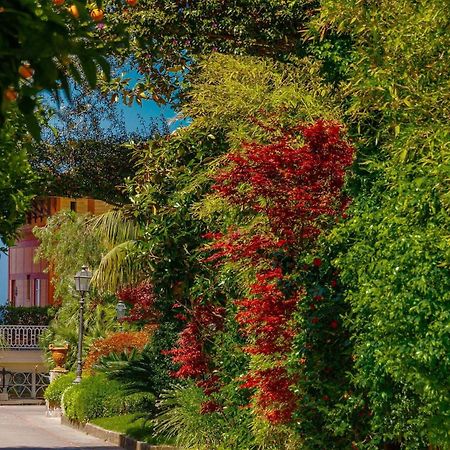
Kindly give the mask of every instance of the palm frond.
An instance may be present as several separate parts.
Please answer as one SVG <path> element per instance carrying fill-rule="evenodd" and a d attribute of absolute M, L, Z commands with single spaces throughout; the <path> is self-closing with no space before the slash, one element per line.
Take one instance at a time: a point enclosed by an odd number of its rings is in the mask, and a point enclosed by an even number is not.
<path fill-rule="evenodd" d="M 137 240 L 141 235 L 141 229 L 138 223 L 132 215 L 124 208 L 120 209 L 113 209 L 93 218 L 90 222 L 91 227 L 102 237 L 108 247 L 110 248 L 127 241 Z"/>
<path fill-rule="evenodd" d="M 94 273 L 92 280 L 92 285 L 102 291 L 116 292 L 118 287 L 137 282 L 140 280 L 141 270 L 141 265 L 134 255 L 137 245 L 137 241 L 133 240 L 128 240 L 113 247 L 102 259 L 98 268 Z"/>
<path fill-rule="evenodd" d="M 211 425 L 206 423 L 204 415 L 200 414 L 200 406 L 205 399 L 202 390 L 195 386 L 191 385 L 185 387 L 175 386 L 172 389 L 162 393 L 157 403 L 157 407 L 161 412 L 154 421 L 156 434 L 175 438 L 178 445 L 188 448 L 195 448 L 203 450 L 210 448 L 215 448 L 217 446 L 207 445 L 212 443 L 217 444 L 220 427 L 216 427 L 216 433 L 212 433 Z"/>

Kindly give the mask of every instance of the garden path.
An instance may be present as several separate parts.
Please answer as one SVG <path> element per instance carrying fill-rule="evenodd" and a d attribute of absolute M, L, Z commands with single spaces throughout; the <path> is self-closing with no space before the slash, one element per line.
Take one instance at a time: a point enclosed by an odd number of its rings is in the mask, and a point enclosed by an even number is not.
<path fill-rule="evenodd" d="M 84 433 L 62 425 L 59 418 L 45 417 L 45 407 L 41 406 L 9 406 L 0 406 L 0 449 L 17 450 L 21 449 L 38 450 L 48 450 L 52 449 L 69 450 L 109 450 L 113 449 L 120 450 L 120 448 L 96 438 L 89 436 Z"/>

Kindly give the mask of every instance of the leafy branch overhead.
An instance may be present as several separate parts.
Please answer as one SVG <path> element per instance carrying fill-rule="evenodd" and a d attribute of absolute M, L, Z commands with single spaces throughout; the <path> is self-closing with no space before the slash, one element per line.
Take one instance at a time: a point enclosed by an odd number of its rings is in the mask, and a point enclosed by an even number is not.
<path fill-rule="evenodd" d="M 39 125 L 34 113 L 37 101 L 36 96 L 42 90 L 51 91 L 58 99 L 62 90 L 70 98 L 70 79 L 80 82 L 85 80 L 93 89 L 97 83 L 97 74 L 99 69 L 107 79 L 110 74 L 110 66 L 106 56 L 113 46 L 120 46 L 126 42 L 120 34 L 111 37 L 110 42 L 99 42 L 85 1 L 77 1 L 69 9 L 49 0 L 44 0 L 38 3 L 33 0 L 4 0 L 0 13 L 0 127 L 4 124 L 7 112 L 15 103 L 23 115 L 29 130 L 35 137 L 39 137 Z"/>
<path fill-rule="evenodd" d="M 140 76 L 134 87 L 129 87 L 129 80 L 114 76 L 108 88 L 126 93 L 127 101 L 133 102 L 133 98 L 140 102 L 142 91 L 158 103 L 174 102 L 181 99 L 186 76 L 191 70 L 196 71 L 197 57 L 204 54 L 214 53 L 258 55 L 285 61 L 296 55 L 304 55 L 304 33 L 311 17 L 317 10 L 318 2 L 314 0 L 295 0 L 291 1 L 267 0 L 256 0 L 252 2 L 241 0 L 231 2 L 218 0 L 202 1 L 154 0 L 141 0 L 130 3 L 130 7 L 122 8 L 120 0 L 105 0 L 106 12 L 104 20 L 105 26 L 102 30 L 102 39 L 110 40 L 110 33 L 118 26 L 122 24 L 133 38 L 130 42 L 130 47 L 123 51 L 119 48 L 114 54 L 119 60 L 130 62 L 130 54 L 132 67 L 139 72 Z"/>
<path fill-rule="evenodd" d="M 62 103 L 49 122 L 43 129 L 43 141 L 32 144 L 28 153 L 30 165 L 36 175 L 38 187 L 49 195 L 72 197 L 81 197 L 85 196 L 102 200 L 114 205 L 122 205 L 129 202 L 125 190 L 125 179 L 133 177 L 136 172 L 135 163 L 135 155 L 139 150 L 143 151 L 149 140 L 168 134 L 168 129 L 164 120 L 141 120 L 140 126 L 131 132 L 126 129 L 124 116 L 116 104 L 111 105 L 105 97 L 95 91 L 88 91 L 82 86 L 73 86 L 72 91 L 72 101 Z"/>

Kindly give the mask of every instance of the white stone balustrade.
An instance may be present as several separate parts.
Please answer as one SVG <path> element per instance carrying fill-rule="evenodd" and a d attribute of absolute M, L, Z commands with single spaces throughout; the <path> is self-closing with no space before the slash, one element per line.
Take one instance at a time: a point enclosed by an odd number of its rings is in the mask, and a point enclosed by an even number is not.
<path fill-rule="evenodd" d="M 15 350 L 39 350 L 39 339 L 41 335 L 48 327 L 39 325 L 0 325 L 0 349 Z"/>

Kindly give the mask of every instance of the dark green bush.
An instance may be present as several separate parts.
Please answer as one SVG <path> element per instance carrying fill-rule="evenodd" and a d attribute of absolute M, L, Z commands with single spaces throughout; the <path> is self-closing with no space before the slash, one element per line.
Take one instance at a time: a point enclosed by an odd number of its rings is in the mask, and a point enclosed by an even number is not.
<path fill-rule="evenodd" d="M 84 378 L 80 384 L 73 385 L 65 391 L 62 402 L 65 414 L 69 419 L 85 423 L 95 418 L 112 416 L 131 413 L 148 412 L 154 410 L 155 398 L 151 393 L 145 392 L 138 392 L 127 395 L 124 391 L 120 383 L 114 380 L 108 380 L 104 374 L 100 374 Z"/>
<path fill-rule="evenodd" d="M 75 373 L 69 373 L 59 377 L 50 384 L 45 391 L 44 397 L 50 404 L 59 405 L 61 404 L 61 399 L 62 395 L 66 389 L 72 385 L 75 378 Z"/>
<path fill-rule="evenodd" d="M 17 307 L 2 305 L 0 308 L 0 325 L 48 325 L 54 316 L 55 310 L 51 307 Z"/>

